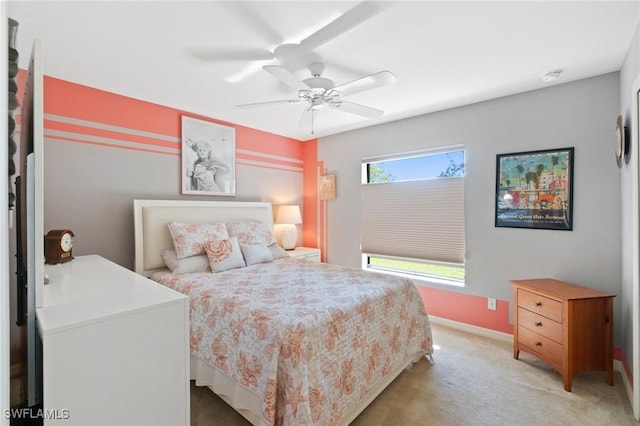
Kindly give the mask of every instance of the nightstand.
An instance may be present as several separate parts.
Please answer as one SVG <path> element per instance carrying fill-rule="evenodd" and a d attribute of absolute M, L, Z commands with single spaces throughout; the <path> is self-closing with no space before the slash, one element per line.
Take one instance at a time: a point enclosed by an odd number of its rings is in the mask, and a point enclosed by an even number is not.
<path fill-rule="evenodd" d="M 319 248 L 297 247 L 293 250 L 286 250 L 290 257 L 301 258 L 312 261 L 317 262 L 321 262 L 321 251 Z"/>
<path fill-rule="evenodd" d="M 596 370 L 605 372 L 606 384 L 613 385 L 613 295 L 569 283 L 548 279 L 511 280 L 514 290 L 514 358 L 518 359 L 520 350 L 529 353 L 545 361 L 563 376 L 565 391 L 571 391 L 573 375 L 579 372 Z"/>

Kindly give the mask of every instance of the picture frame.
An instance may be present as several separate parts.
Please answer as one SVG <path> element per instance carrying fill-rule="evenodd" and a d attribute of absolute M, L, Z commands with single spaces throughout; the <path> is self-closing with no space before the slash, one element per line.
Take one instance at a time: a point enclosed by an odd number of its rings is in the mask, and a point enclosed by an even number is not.
<path fill-rule="evenodd" d="M 320 176 L 319 187 L 319 199 L 323 201 L 330 200 L 336 200 L 336 184 L 335 175 L 326 175 Z"/>
<path fill-rule="evenodd" d="M 181 175 L 182 194 L 199 195 L 235 196 L 235 128 L 186 116 L 181 116 L 181 156 L 182 160 Z"/>
<path fill-rule="evenodd" d="M 573 191 L 574 147 L 498 154 L 496 160 L 495 223 L 495 227 L 543 229 L 572 231 L 573 227 Z"/>

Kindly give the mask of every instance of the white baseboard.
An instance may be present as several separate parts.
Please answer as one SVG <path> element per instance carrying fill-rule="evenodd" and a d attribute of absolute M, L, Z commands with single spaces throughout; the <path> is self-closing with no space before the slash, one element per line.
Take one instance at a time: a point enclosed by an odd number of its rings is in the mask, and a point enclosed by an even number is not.
<path fill-rule="evenodd" d="M 439 317 L 431 315 L 429 315 L 430 321 L 435 324 L 440 324 L 452 328 L 474 334 L 492 338 L 513 344 L 513 336 L 510 334 L 489 329 L 464 323 Z"/>
<path fill-rule="evenodd" d="M 630 403 L 633 407 L 633 392 L 632 383 L 630 383 L 623 364 L 621 361 L 614 359 L 614 370 L 620 373 L 627 395 Z"/>

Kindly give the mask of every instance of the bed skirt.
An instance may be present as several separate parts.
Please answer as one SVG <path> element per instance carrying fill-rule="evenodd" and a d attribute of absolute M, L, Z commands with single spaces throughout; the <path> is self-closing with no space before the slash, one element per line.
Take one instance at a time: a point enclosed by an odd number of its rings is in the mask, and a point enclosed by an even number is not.
<path fill-rule="evenodd" d="M 209 365 L 191 354 L 190 359 L 190 378 L 195 381 L 196 386 L 206 386 L 211 390 L 252 424 L 256 425 L 260 424 L 262 405 L 262 397 L 254 394 L 243 387 L 236 384 L 218 369 Z M 340 424 L 346 426 L 350 424 L 404 369 L 426 356 L 426 352 L 413 353 L 406 361 L 391 371 L 374 386 L 353 410 L 344 417 Z"/>
<path fill-rule="evenodd" d="M 243 387 L 238 385 L 227 377 L 223 372 L 216 368 L 211 366 L 193 355 L 190 355 L 190 378 L 195 381 L 196 386 L 206 386 L 255 426 L 260 423 L 262 407 L 262 397 L 254 394 Z"/>

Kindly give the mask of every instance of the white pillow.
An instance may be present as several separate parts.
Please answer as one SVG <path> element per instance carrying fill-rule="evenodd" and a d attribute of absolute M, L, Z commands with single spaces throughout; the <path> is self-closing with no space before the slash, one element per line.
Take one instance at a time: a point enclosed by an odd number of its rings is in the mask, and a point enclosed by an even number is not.
<path fill-rule="evenodd" d="M 274 259 L 270 249 L 266 245 L 256 244 L 244 244 L 240 243 L 240 248 L 242 252 L 244 259 L 247 265 L 249 265 L 261 263 L 272 262 Z"/>
<path fill-rule="evenodd" d="M 237 237 L 239 242 L 243 244 L 257 244 L 270 245 L 278 242 L 277 241 L 271 228 L 262 222 L 256 221 L 246 221 L 244 222 L 233 222 L 227 223 L 228 232 L 231 237 Z"/>
<path fill-rule="evenodd" d="M 171 234 L 178 259 L 180 259 L 205 253 L 204 246 L 207 241 L 228 239 L 229 235 L 225 224 L 221 222 L 197 224 L 190 224 L 171 221 L 168 225 Z"/>
<path fill-rule="evenodd" d="M 227 270 L 246 266 L 236 237 L 232 237 L 224 240 L 216 240 L 207 242 L 204 247 L 210 262 L 210 267 L 213 272 L 219 272 Z"/>
<path fill-rule="evenodd" d="M 268 248 L 270 251 L 274 260 L 276 260 L 284 257 L 288 257 L 290 256 L 288 252 L 281 247 L 276 243 L 276 244 L 269 245 Z"/>
<path fill-rule="evenodd" d="M 209 260 L 206 254 L 198 255 L 180 259 L 177 258 L 176 251 L 173 249 L 166 249 L 161 254 L 165 264 L 174 274 L 179 274 L 201 272 L 211 271 Z"/>

